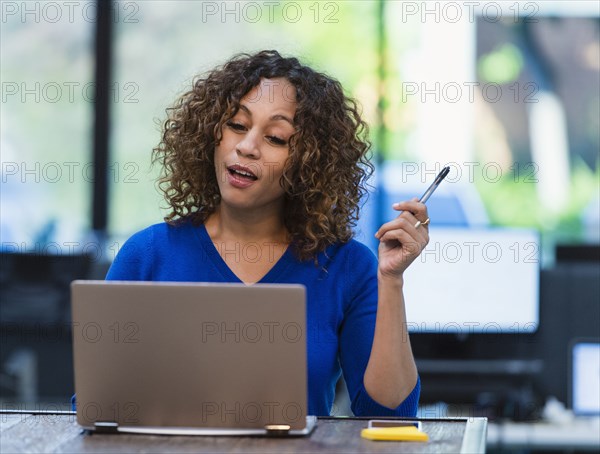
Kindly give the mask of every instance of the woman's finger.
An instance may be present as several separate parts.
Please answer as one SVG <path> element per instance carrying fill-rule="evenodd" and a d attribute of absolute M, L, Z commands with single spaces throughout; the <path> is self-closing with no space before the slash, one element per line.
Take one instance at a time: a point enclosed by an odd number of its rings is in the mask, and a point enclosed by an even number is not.
<path fill-rule="evenodd" d="M 393 229 L 389 229 L 379 235 L 378 240 L 381 241 L 389 241 L 395 235 L 399 232 L 403 232 L 407 235 L 406 239 L 423 244 L 427 244 L 429 241 L 429 236 L 427 230 L 424 228 L 415 229 L 414 225 L 410 230 L 402 228 Z"/>
<path fill-rule="evenodd" d="M 411 201 L 407 201 L 396 203 L 392 205 L 393 209 L 397 211 L 411 212 L 413 215 L 420 216 L 420 215 L 427 216 L 427 208 L 425 204 L 418 202 L 416 199 Z"/>
<path fill-rule="evenodd" d="M 414 215 L 409 211 L 405 211 L 396 218 L 382 225 L 374 236 L 379 239 L 388 231 L 393 229 L 402 228 L 414 234 L 417 229 L 423 226 L 425 231 L 428 231 L 428 223 L 425 224 L 427 218 L 427 214 L 425 210 L 425 215 Z"/>
<path fill-rule="evenodd" d="M 429 222 L 427 221 L 429 218 L 427 208 L 425 205 L 415 200 L 411 201 L 398 203 L 393 205 L 394 209 L 402 212 L 399 216 L 405 217 L 408 215 L 405 213 L 410 213 L 415 219 L 415 224 L 418 220 L 420 225 L 424 225 L 428 231 L 428 226 Z"/>
<path fill-rule="evenodd" d="M 382 236 L 382 235 L 391 230 L 397 229 L 401 229 L 410 230 L 411 226 L 415 227 L 414 226 L 417 221 L 415 217 L 412 214 L 408 213 L 404 216 L 398 217 L 382 225 L 376 234 L 377 239 Z"/>
<path fill-rule="evenodd" d="M 427 242 L 425 239 L 415 238 L 409 235 L 406 231 L 402 230 L 395 230 L 388 232 L 382 237 L 381 242 L 397 242 L 401 245 L 401 249 L 404 250 L 404 254 L 406 254 L 406 257 L 414 257 L 418 255 L 423 249 L 426 246 Z"/>

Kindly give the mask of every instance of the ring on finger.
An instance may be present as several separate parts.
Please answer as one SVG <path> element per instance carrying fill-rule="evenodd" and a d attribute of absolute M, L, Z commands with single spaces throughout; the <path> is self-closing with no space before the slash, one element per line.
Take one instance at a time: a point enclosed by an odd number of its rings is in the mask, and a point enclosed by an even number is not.
<path fill-rule="evenodd" d="M 425 221 L 421 222 L 422 221 L 417 221 L 415 224 L 415 229 L 422 225 L 424 226 L 429 224 L 430 222 L 430 218 L 427 218 Z"/>

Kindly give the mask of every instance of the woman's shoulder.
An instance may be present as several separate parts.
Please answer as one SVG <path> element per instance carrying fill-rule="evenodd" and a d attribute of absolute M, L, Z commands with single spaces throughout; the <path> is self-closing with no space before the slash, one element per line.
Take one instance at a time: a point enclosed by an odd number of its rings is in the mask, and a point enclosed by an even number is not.
<path fill-rule="evenodd" d="M 191 221 L 185 220 L 179 220 L 179 221 L 172 223 L 163 222 L 154 224 L 144 228 L 138 231 L 131 236 L 130 239 L 135 240 L 152 240 L 163 237 L 183 236 L 193 234 L 197 227 L 194 226 Z"/>
<path fill-rule="evenodd" d="M 377 267 L 377 259 L 372 250 L 367 246 L 361 242 L 355 239 L 350 239 L 349 241 L 336 243 L 328 247 L 318 258 L 318 262 L 324 265 L 325 269 L 332 270 L 342 271 L 346 274 L 352 275 L 364 273 L 368 273 Z"/>
<path fill-rule="evenodd" d="M 377 260 L 372 250 L 367 246 L 363 243 L 353 238 L 348 241 L 341 243 L 336 243 L 332 248 L 336 250 L 338 254 L 342 254 L 342 256 L 348 259 L 352 260 L 356 259 L 357 260 Z"/>
<path fill-rule="evenodd" d="M 155 250 L 164 246 L 173 245 L 180 242 L 188 242 L 191 237 L 197 234 L 197 228 L 192 225 L 188 220 L 175 223 L 162 222 L 151 225 L 140 230 L 131 235 L 124 244 L 124 248 L 146 251 Z"/>
<path fill-rule="evenodd" d="M 152 280 L 154 265 L 161 262 L 167 257 L 189 250 L 190 238 L 194 233 L 193 229 L 185 221 L 174 225 L 164 222 L 151 225 L 131 235 L 118 250 L 117 254 L 107 275 L 107 279 L 134 280 Z"/>

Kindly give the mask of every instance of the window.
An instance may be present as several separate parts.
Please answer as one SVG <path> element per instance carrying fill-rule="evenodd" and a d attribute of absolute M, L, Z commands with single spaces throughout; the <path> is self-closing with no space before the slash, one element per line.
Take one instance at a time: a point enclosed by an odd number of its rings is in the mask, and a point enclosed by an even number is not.
<path fill-rule="evenodd" d="M 71 15 L 64 5 L 52 2 L 51 7 L 42 2 L 2 2 L 1 51 L 1 77 L 2 91 L 0 140 L 1 156 L 1 237 L 3 251 L 69 253 L 82 238 L 90 224 L 90 197 L 93 178 L 91 143 L 93 104 L 96 92 L 93 76 L 94 58 L 91 45 L 94 23 L 81 8 L 71 9 Z"/>

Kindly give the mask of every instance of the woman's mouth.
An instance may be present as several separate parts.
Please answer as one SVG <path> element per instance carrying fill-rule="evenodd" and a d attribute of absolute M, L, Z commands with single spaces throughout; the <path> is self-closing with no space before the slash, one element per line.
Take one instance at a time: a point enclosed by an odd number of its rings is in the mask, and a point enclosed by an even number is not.
<path fill-rule="evenodd" d="M 232 175 L 239 176 L 240 178 L 244 178 L 249 179 L 255 182 L 258 178 L 249 168 L 242 166 L 236 164 L 236 165 L 231 166 L 227 167 L 228 172 Z"/>
<path fill-rule="evenodd" d="M 254 172 L 247 167 L 236 164 L 237 165 L 227 166 L 228 180 L 231 185 L 238 188 L 245 188 L 253 184 L 258 178 Z"/>

